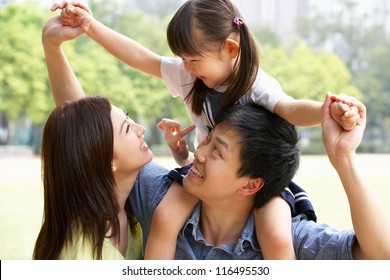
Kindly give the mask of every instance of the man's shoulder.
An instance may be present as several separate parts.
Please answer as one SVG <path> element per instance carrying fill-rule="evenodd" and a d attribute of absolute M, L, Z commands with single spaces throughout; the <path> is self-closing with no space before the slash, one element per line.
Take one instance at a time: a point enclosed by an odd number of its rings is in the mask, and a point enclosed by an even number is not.
<path fill-rule="evenodd" d="M 338 230 L 326 224 L 320 224 L 308 219 L 305 214 L 300 214 L 292 219 L 292 235 L 294 248 L 298 259 L 303 260 L 348 260 L 352 259 L 352 247 L 355 240 L 355 234 L 353 230 Z"/>

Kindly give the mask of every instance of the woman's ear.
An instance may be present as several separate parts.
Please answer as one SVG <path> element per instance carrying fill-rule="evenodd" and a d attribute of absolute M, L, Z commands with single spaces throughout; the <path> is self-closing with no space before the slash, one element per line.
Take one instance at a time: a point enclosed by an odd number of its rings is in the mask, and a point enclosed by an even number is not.
<path fill-rule="evenodd" d="M 261 178 L 256 178 L 254 179 L 250 179 L 248 180 L 246 185 L 242 186 L 238 191 L 238 195 L 239 194 L 243 196 L 246 196 L 254 194 L 260 190 L 264 185 L 264 180 Z"/>
<path fill-rule="evenodd" d="M 225 40 L 225 47 L 229 54 L 231 59 L 235 59 L 237 57 L 239 50 L 239 45 L 237 41 L 233 39 L 229 38 Z"/>
<path fill-rule="evenodd" d="M 113 174 L 117 169 L 116 165 L 113 163 L 111 164 L 112 170 Z"/>

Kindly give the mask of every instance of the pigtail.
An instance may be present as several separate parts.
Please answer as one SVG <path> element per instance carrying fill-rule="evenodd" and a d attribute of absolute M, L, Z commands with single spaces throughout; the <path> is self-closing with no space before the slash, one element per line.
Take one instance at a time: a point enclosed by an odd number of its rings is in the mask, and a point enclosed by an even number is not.
<path fill-rule="evenodd" d="M 235 103 L 251 89 L 256 79 L 259 67 L 259 52 L 258 47 L 254 38 L 248 27 L 242 19 L 236 16 L 233 20 L 233 27 L 240 35 L 240 48 L 236 62 L 235 68 L 232 79 L 232 83 L 224 94 L 222 109 L 229 107 Z"/>

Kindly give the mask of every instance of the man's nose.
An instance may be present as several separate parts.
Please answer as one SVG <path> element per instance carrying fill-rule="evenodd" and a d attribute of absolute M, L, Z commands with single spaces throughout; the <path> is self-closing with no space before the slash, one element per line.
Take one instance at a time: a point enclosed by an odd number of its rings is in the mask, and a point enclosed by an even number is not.
<path fill-rule="evenodd" d="M 203 142 L 202 143 L 198 145 L 197 149 L 195 150 L 194 154 L 195 160 L 196 158 L 199 162 L 204 163 L 206 161 L 207 145 L 204 145 Z"/>

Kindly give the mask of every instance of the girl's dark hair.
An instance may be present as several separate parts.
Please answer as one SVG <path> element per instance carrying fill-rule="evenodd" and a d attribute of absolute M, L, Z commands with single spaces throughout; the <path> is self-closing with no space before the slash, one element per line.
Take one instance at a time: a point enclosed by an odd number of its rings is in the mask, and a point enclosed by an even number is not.
<path fill-rule="evenodd" d="M 262 178 L 266 184 L 258 191 L 255 197 L 255 207 L 258 208 L 263 206 L 275 196 L 279 196 L 283 189 L 289 185 L 299 166 L 300 158 L 298 143 L 299 138 L 295 126 L 273 113 L 258 105 L 252 104 L 243 105 L 241 104 L 236 104 L 223 111 L 219 119 L 219 125 L 224 125 L 234 132 L 238 137 L 240 146 L 240 161 L 241 165 L 237 175 L 240 177 L 247 176 L 251 178 Z"/>
<path fill-rule="evenodd" d="M 167 29 L 167 37 L 168 43 L 173 53 L 179 57 L 183 55 L 194 56 L 202 56 L 203 53 L 215 47 L 222 48 L 225 41 L 231 33 L 238 33 L 240 38 L 240 48 L 234 71 L 229 79 L 231 82 L 227 89 L 223 94 L 222 109 L 234 104 L 241 97 L 250 90 L 256 78 L 259 66 L 259 51 L 255 40 L 248 27 L 244 22 L 240 27 L 233 21 L 237 17 L 243 19 L 238 10 L 230 0 L 189 0 L 178 10 L 170 22 Z M 192 89 L 185 99 L 186 101 L 191 103 L 192 110 L 195 114 L 200 115 L 202 111 L 202 107 L 207 95 L 207 87 L 201 79 L 197 78 L 194 83 Z M 202 40 L 196 40 L 194 33 L 194 29 L 199 30 L 202 37 Z"/>
<path fill-rule="evenodd" d="M 111 118 L 111 105 L 105 97 L 87 97 L 56 108 L 50 115 L 43 130 L 42 149 L 42 173 L 44 192 L 44 206 L 43 223 L 35 244 L 33 259 L 58 259 L 62 249 L 66 245 L 72 245 L 73 240 L 72 233 L 81 232 L 84 239 L 89 240 L 93 246 L 93 257 L 101 260 L 103 243 L 109 227 L 115 240 L 119 240 L 120 230 L 118 217 L 119 209 L 116 192 L 116 186 L 111 165 L 113 158 L 113 128 Z M 130 206 L 127 201 L 126 210 L 131 228 L 135 229 L 136 222 Z"/>

